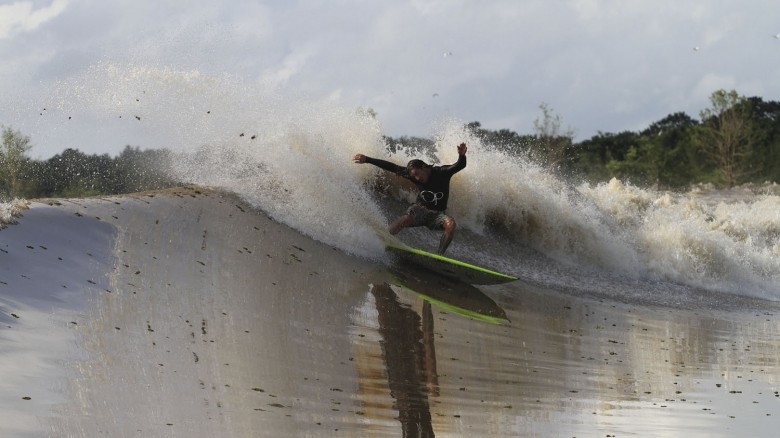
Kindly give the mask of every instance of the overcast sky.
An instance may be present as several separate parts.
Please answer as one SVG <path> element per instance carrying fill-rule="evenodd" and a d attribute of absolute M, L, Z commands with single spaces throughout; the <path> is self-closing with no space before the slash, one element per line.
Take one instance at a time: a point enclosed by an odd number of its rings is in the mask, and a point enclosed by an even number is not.
<path fill-rule="evenodd" d="M 54 136 L 45 123 L 29 121 L 39 115 L 47 92 L 56 84 L 67 83 L 93 66 L 106 61 L 196 71 L 204 75 L 224 75 L 316 98 L 328 98 L 345 107 L 371 107 L 376 111 L 386 135 L 433 136 L 436 121 L 444 117 L 481 122 L 484 127 L 531 133 L 542 101 L 552 108 L 580 141 L 599 132 L 639 130 L 675 111 L 684 111 L 696 119 L 713 91 L 721 88 L 770 100 L 780 100 L 780 8 L 775 0 L 568 0 L 499 0 L 487 1 L 343 0 L 205 1 L 153 0 L 0 0 L 0 124 L 18 129 L 33 139 L 33 156 L 49 156 L 77 142 L 85 152 L 114 152 L 138 140 L 117 135 L 114 143 L 91 143 L 88 125 L 57 126 Z M 68 137 L 67 145 L 56 141 Z"/>

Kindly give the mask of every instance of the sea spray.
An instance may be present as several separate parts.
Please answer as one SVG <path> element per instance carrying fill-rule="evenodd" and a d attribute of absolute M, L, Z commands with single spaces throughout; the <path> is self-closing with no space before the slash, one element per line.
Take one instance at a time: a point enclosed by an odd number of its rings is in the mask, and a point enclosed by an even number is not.
<path fill-rule="evenodd" d="M 638 266 L 638 259 L 634 249 L 625 242 L 631 237 L 622 235 L 620 224 L 594 207 L 593 202 L 585 197 L 572 186 L 524 155 L 509 155 L 489 144 L 483 144 L 479 138 L 469 137 L 470 149 L 467 168 L 453 179 L 452 214 L 461 219 L 459 223 L 477 232 L 484 232 L 487 226 L 506 228 L 515 238 L 514 244 L 530 246 L 560 262 L 576 265 L 587 264 L 624 272 L 633 272 Z M 440 138 L 451 138 L 452 134 L 445 134 Z M 468 137 L 468 132 L 461 132 L 462 137 Z"/>
<path fill-rule="evenodd" d="M 6 203 L 0 202 L 0 230 L 1 230 L 8 225 L 15 223 L 17 218 L 20 217 L 23 211 L 29 209 L 29 201 L 22 199 L 16 198 Z"/>
<path fill-rule="evenodd" d="M 174 170 L 178 176 L 193 182 L 227 188 L 237 192 L 248 201 L 269 213 L 273 217 L 317 239 L 353 253 L 364 255 L 377 255 L 383 246 L 374 231 L 387 225 L 367 186 L 366 175 L 371 171 L 351 163 L 351 155 L 360 151 L 377 154 L 383 146 L 374 122 L 366 121 L 365 116 L 356 112 L 313 105 L 308 107 L 292 107 L 286 110 L 280 109 L 272 120 L 260 120 L 256 122 L 257 131 L 266 133 L 248 142 L 228 142 L 217 146 L 217 154 L 206 148 L 205 160 L 203 153 L 183 154 Z M 246 166 L 246 162 L 254 165 L 253 171 L 236 173 L 235 166 Z"/>
<path fill-rule="evenodd" d="M 57 130 L 90 129 L 93 134 L 109 143 L 129 139 L 145 147 L 170 149 L 176 152 L 171 174 L 180 180 L 223 188 L 234 191 L 275 218 L 319 240 L 356 254 L 376 256 L 384 246 L 373 230 L 386 226 L 386 221 L 366 188 L 371 170 L 352 164 L 350 158 L 358 152 L 374 155 L 385 153 L 380 124 L 368 111 L 336 105 L 328 99 L 315 100 L 289 93 L 283 95 L 261 83 L 251 83 L 229 75 L 205 75 L 196 70 L 105 62 L 92 66 L 77 77 L 57 84 L 41 106 L 48 109 L 39 122 Z"/>

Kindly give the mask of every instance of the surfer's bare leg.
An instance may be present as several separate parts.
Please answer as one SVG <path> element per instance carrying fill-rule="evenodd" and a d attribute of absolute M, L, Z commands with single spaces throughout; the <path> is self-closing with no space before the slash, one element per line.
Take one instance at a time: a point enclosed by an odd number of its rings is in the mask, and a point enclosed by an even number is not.
<path fill-rule="evenodd" d="M 444 253 L 453 239 L 455 233 L 456 225 L 455 221 L 451 217 L 447 217 L 442 224 L 444 231 L 441 238 L 440 243 L 438 250 L 438 254 L 444 254 Z"/>
<path fill-rule="evenodd" d="M 413 217 L 409 214 L 404 214 L 395 221 L 389 226 L 388 230 L 390 234 L 394 235 L 401 231 L 403 228 L 415 226 L 415 221 Z"/>

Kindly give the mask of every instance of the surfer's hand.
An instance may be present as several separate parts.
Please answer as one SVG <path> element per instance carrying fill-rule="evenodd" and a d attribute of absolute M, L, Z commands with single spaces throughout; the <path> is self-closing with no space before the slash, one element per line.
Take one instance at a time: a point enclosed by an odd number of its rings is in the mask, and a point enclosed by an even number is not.
<path fill-rule="evenodd" d="M 465 155 L 467 151 L 467 147 L 465 143 L 462 143 L 457 146 L 457 150 L 459 155 Z"/>
<path fill-rule="evenodd" d="M 356 154 L 353 158 L 353 162 L 362 164 L 366 162 L 366 156 L 362 154 Z"/>

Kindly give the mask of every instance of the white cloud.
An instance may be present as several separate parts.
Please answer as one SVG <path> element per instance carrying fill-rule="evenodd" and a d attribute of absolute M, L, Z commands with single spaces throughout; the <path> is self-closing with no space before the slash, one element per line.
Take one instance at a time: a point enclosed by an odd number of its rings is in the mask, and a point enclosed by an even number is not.
<path fill-rule="evenodd" d="M 225 74 L 244 79 L 261 89 L 336 101 L 345 107 L 374 107 L 388 135 L 429 135 L 436 126 L 431 122 L 446 117 L 482 122 L 485 127 L 527 132 L 541 102 L 547 102 L 584 138 L 598 132 L 619 132 L 682 110 L 694 115 L 707 104 L 709 95 L 719 87 L 778 101 L 776 50 L 776 24 L 766 11 L 773 0 L 763 0 L 737 5 L 725 0 L 626 2 L 612 0 L 523 1 L 497 0 L 483 4 L 461 0 L 408 0 L 319 2 L 315 0 L 199 2 L 186 5 L 168 0 L 12 0 L 0 9 L 0 53 L 7 62 L 0 66 L 0 95 L 19 94 L 25 103 L 48 84 L 68 79 L 103 60 L 148 67 L 171 67 L 219 77 Z M 24 113 L 0 108 L 0 123 L 25 127 Z M 73 144 L 97 143 L 90 134 L 72 131 L 85 139 Z M 62 141 L 44 147 L 63 148 Z M 43 133 L 28 131 L 37 140 Z"/>
<path fill-rule="evenodd" d="M 729 91 L 735 88 L 736 81 L 734 77 L 728 76 L 723 76 L 715 74 L 707 74 L 698 82 L 694 88 L 692 98 L 697 101 L 707 101 L 714 91 L 722 89 Z"/>
<path fill-rule="evenodd" d="M 291 78 L 300 73 L 301 70 L 306 64 L 311 55 L 310 50 L 305 49 L 301 50 L 295 50 L 287 55 L 280 64 L 268 69 L 261 74 L 261 83 L 270 88 L 274 88 L 286 85 Z"/>
<path fill-rule="evenodd" d="M 8 5 L 0 5 L 0 39 L 6 39 L 12 37 L 17 33 L 33 31 L 43 24 L 60 15 L 66 8 L 68 4 L 68 0 L 54 0 L 50 6 L 34 10 L 34 4 L 30 1 L 18 2 Z"/>

